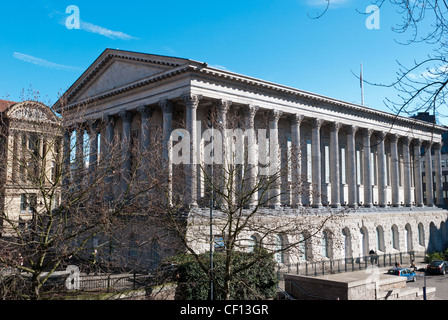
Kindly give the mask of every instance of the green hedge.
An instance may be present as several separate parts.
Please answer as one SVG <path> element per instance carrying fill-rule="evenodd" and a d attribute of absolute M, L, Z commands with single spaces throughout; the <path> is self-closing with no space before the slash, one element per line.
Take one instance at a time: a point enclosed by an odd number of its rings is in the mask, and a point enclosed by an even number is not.
<path fill-rule="evenodd" d="M 448 260 L 448 249 L 444 250 L 446 251 L 440 252 L 435 252 L 427 253 L 425 257 L 425 262 L 428 263 L 432 261 L 433 260 Z"/>
<path fill-rule="evenodd" d="M 274 298 L 277 290 L 276 264 L 271 255 L 269 258 L 258 259 L 256 263 L 242 271 L 232 275 L 230 300 L 264 300 Z M 176 299 L 183 300 L 205 300 L 209 299 L 210 279 L 208 275 L 199 265 L 192 255 L 183 255 L 170 259 L 172 263 L 177 264 L 177 277 L 178 283 L 176 295 Z M 215 281 L 214 284 L 214 299 L 221 300 L 225 297 L 222 291 L 223 285 L 224 262 L 226 257 L 224 252 L 215 252 L 213 257 Z M 252 261 L 260 256 L 253 253 L 235 252 L 232 267 L 233 271 L 237 269 L 245 263 Z M 210 265 L 210 253 L 205 253 L 199 256 L 201 262 L 208 266 Z"/>

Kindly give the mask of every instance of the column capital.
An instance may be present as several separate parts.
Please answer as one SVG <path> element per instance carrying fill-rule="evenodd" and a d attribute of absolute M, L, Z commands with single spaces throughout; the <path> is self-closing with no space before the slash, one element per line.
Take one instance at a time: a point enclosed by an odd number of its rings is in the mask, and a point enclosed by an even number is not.
<path fill-rule="evenodd" d="M 201 99 L 202 101 L 202 95 L 196 95 L 189 93 L 185 94 L 184 93 L 181 97 L 182 99 L 185 103 L 187 108 L 195 108 L 195 110 L 198 106 Z"/>
<path fill-rule="evenodd" d="M 150 107 L 145 105 L 146 106 L 139 106 L 137 109 L 137 111 L 141 114 L 142 118 L 148 119 L 148 118 L 152 117 L 154 110 L 154 109 Z"/>
<path fill-rule="evenodd" d="M 95 121 L 91 123 L 89 127 L 88 125 L 87 132 L 90 134 L 98 133 L 99 123 L 96 121 Z"/>
<path fill-rule="evenodd" d="M 255 105 L 249 105 L 245 108 L 245 112 L 248 117 L 253 118 L 254 118 L 256 114 L 259 110 L 260 109 L 259 106 Z"/>
<path fill-rule="evenodd" d="M 105 115 L 104 117 L 103 115 L 102 121 L 107 125 L 114 125 L 115 123 L 115 116 L 113 115 Z"/>
<path fill-rule="evenodd" d="M 227 113 L 231 106 L 232 106 L 233 102 L 229 100 L 219 99 L 221 100 L 216 101 L 214 105 L 215 105 L 216 109 L 218 109 L 219 112 L 222 112 Z"/>
<path fill-rule="evenodd" d="M 276 110 L 271 110 L 270 114 L 269 115 L 269 120 L 271 121 L 278 122 L 283 113 L 282 111 Z"/>
<path fill-rule="evenodd" d="M 320 128 L 322 125 L 324 121 L 324 120 L 316 118 L 312 118 L 310 122 L 312 127 L 312 128 L 316 129 L 320 129 Z"/>
<path fill-rule="evenodd" d="M 123 110 L 119 112 L 119 116 L 123 121 L 124 122 L 131 122 L 133 117 L 132 113 L 128 111 Z"/>
<path fill-rule="evenodd" d="M 422 140 L 418 138 L 414 138 L 413 141 L 415 147 L 421 147 L 422 143 Z"/>
<path fill-rule="evenodd" d="M 66 126 L 64 129 L 64 133 L 67 134 L 71 135 L 75 130 L 72 126 Z M 27 133 L 25 132 L 19 132 L 23 135 Z"/>
<path fill-rule="evenodd" d="M 359 129 L 359 130 L 365 138 L 366 137 L 371 137 L 372 133 L 373 135 L 374 130 L 369 128 L 363 128 Z"/>
<path fill-rule="evenodd" d="M 339 122 L 331 122 L 329 125 L 330 131 L 333 132 L 337 132 L 335 133 L 339 132 L 339 131 L 342 126 L 343 125 Z"/>
<path fill-rule="evenodd" d="M 397 134 L 389 134 L 389 138 L 392 143 L 396 143 L 398 142 L 398 138 L 399 138 Z"/>
<path fill-rule="evenodd" d="M 375 133 L 377 137 L 379 140 L 383 140 L 384 141 L 387 135 L 387 133 L 383 131 L 378 131 Z"/>
<path fill-rule="evenodd" d="M 405 136 L 401 138 L 402 142 L 406 145 L 409 146 L 412 140 L 410 137 L 406 136 Z"/>
<path fill-rule="evenodd" d="M 355 135 L 359 128 L 357 126 L 351 125 L 349 125 L 345 127 L 346 132 L 351 135 Z"/>
<path fill-rule="evenodd" d="M 433 144 L 433 142 L 425 140 L 425 141 L 422 142 L 422 146 L 427 149 L 431 148 Z"/>
<path fill-rule="evenodd" d="M 166 99 L 164 100 L 160 100 L 158 103 L 159 107 L 161 108 L 163 113 L 172 113 L 173 111 L 173 104 L 170 100 L 166 100 Z"/>
<path fill-rule="evenodd" d="M 304 116 L 302 115 L 297 114 L 293 114 L 289 116 L 290 119 L 293 124 L 295 124 L 300 125 L 304 118 Z"/>
<path fill-rule="evenodd" d="M 440 151 L 442 147 L 441 143 L 435 142 L 437 143 L 433 143 L 433 147 L 435 151 Z"/>

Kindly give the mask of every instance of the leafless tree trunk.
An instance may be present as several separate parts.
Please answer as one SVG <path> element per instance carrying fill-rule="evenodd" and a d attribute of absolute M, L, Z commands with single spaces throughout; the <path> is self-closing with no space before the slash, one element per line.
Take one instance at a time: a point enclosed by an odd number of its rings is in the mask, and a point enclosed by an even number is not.
<path fill-rule="evenodd" d="M 61 270 L 74 259 L 83 266 L 83 262 L 88 260 L 92 250 L 97 249 L 103 266 L 107 268 L 144 268 L 137 255 L 152 245 L 155 239 L 163 239 L 167 236 L 163 226 L 149 212 L 147 202 L 156 186 L 160 187 L 164 184 L 160 177 L 160 151 L 155 143 L 153 150 L 154 166 L 143 165 L 143 159 L 147 158 L 137 143 L 126 142 L 132 149 L 132 165 L 129 172 L 123 172 L 123 153 L 117 140 L 108 144 L 101 138 L 102 152 L 98 152 L 98 136 L 84 134 L 102 131 L 101 125 L 84 117 L 83 109 L 78 111 L 76 120 L 65 116 L 53 122 L 32 122 L 19 119 L 4 119 L 0 140 L 3 207 L 0 243 L 0 263 L 21 271 L 24 278 L 29 277 L 31 285 L 29 292 L 23 292 L 22 298 L 39 299 L 44 285 L 56 270 Z M 126 188 L 112 197 L 115 187 L 114 180 L 126 183 Z M 137 252 L 135 259 L 129 257 L 130 247 Z M 19 211 L 17 195 L 22 202 Z M 92 245 L 92 239 L 98 239 L 97 245 Z M 76 137 L 74 129 L 81 133 Z"/>
<path fill-rule="evenodd" d="M 204 191 L 202 206 L 188 210 L 182 202 L 174 202 L 167 216 L 167 224 L 177 235 L 189 254 L 195 257 L 204 272 L 209 275 L 211 282 L 218 286 L 212 264 L 208 265 L 199 258 L 201 253 L 219 250 L 224 251 L 225 259 L 223 286 L 215 288 L 226 299 L 230 299 L 232 282 L 240 272 L 246 270 L 259 261 L 270 258 L 277 254 L 300 255 L 300 245 L 304 242 L 321 235 L 323 228 L 330 220 L 334 221 L 344 214 L 342 209 L 325 209 L 323 214 L 314 214 L 315 210 L 308 207 L 293 208 L 287 207 L 277 207 L 273 204 L 284 195 L 290 196 L 292 192 L 308 194 L 302 178 L 290 181 L 291 161 L 299 159 L 300 155 L 292 151 L 289 157 L 281 158 L 278 150 L 270 154 L 271 157 L 278 157 L 278 164 L 266 174 L 260 171 L 254 177 L 254 166 L 247 151 L 241 152 L 248 144 L 248 130 L 240 137 L 230 138 L 232 132 L 243 132 L 237 130 L 245 120 L 236 112 L 227 114 L 228 135 L 221 133 L 224 129 L 216 114 L 212 114 L 205 124 L 214 132 L 208 141 L 204 141 L 204 150 L 224 161 L 198 165 L 197 174 L 201 177 Z M 236 269 L 233 262 L 238 251 L 253 252 L 253 259 Z M 276 240 L 283 239 L 283 243 L 280 247 Z M 211 148 L 212 140 L 219 148 Z M 244 140 L 242 145 L 237 144 L 238 139 Z M 306 237 L 298 236 L 306 231 Z M 266 250 L 255 250 L 258 246 Z M 161 213 L 166 214 L 164 207 Z M 224 153 L 221 159 L 220 151 Z M 255 167 L 259 167 L 258 162 Z"/>

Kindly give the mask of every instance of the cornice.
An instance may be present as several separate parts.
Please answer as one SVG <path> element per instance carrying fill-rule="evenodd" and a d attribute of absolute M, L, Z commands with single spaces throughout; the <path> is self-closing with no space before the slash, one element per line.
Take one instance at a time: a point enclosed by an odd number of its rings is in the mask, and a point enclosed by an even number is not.
<path fill-rule="evenodd" d="M 209 67 L 198 70 L 200 73 L 243 84 L 268 90 L 277 92 L 285 96 L 290 96 L 313 101 L 318 104 L 313 104 L 313 107 L 319 108 L 319 104 L 326 104 L 330 106 L 336 106 L 353 111 L 358 112 L 364 115 L 366 114 L 386 119 L 394 124 L 398 122 L 406 123 L 406 125 L 416 125 L 437 130 L 441 133 L 447 131 L 446 127 L 435 124 L 412 118 L 405 117 L 359 105 L 332 98 L 309 92 L 286 86 L 258 79 L 210 67 Z"/>
<path fill-rule="evenodd" d="M 85 85 L 99 73 L 102 68 L 113 58 L 150 63 L 172 67 L 172 69 L 159 73 L 138 81 L 107 91 L 95 96 L 68 105 L 65 109 L 68 110 L 80 105 L 86 105 L 126 93 L 133 90 L 171 78 L 179 75 L 191 73 L 191 77 L 195 76 L 201 78 L 202 74 L 207 80 L 219 79 L 230 84 L 239 84 L 245 87 L 249 90 L 255 91 L 260 90 L 271 93 L 275 92 L 286 99 L 304 99 L 310 101 L 313 107 L 318 108 L 324 105 L 326 108 L 334 106 L 341 108 L 335 112 L 343 113 L 347 109 L 347 113 L 358 114 L 359 112 L 360 117 L 372 119 L 373 117 L 378 118 L 383 121 L 389 121 L 392 125 L 399 124 L 433 130 L 440 133 L 445 132 L 447 129 L 443 126 L 378 110 L 332 98 L 263 80 L 211 67 L 204 63 L 186 59 L 172 58 L 176 61 L 185 63 L 181 64 L 168 59 L 169 57 L 140 54 L 134 55 L 124 51 L 110 50 L 106 50 L 86 71 L 80 78 L 66 93 L 63 98 L 68 101 L 84 88 Z M 55 110 L 59 110 L 61 106 L 59 100 L 54 106 Z"/>

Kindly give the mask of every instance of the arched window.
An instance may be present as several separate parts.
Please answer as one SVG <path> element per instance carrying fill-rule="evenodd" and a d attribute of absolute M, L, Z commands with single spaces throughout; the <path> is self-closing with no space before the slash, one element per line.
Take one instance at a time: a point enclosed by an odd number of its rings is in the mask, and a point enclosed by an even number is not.
<path fill-rule="evenodd" d="M 322 257 L 327 258 L 329 258 L 330 257 L 329 252 L 329 244 L 328 233 L 325 231 L 323 231 L 322 236 Z"/>
<path fill-rule="evenodd" d="M 418 237 L 419 245 L 421 246 L 425 246 L 425 242 L 424 227 L 422 223 L 419 223 L 418 228 Z"/>
<path fill-rule="evenodd" d="M 249 246 L 248 248 L 249 252 L 254 252 L 255 250 L 255 249 L 260 247 L 260 244 L 258 239 L 256 235 L 252 235 L 249 240 Z"/>
<path fill-rule="evenodd" d="M 448 224 L 442 221 L 441 223 L 440 230 L 441 243 L 443 244 L 443 247 L 446 247 L 447 242 L 448 238 L 447 233 L 447 226 Z"/>
<path fill-rule="evenodd" d="M 308 260 L 307 253 L 307 241 L 305 236 L 302 232 L 299 236 L 299 259 L 303 261 L 306 260 Z"/>
<path fill-rule="evenodd" d="M 275 240 L 275 259 L 277 263 L 284 263 L 284 241 L 282 236 L 280 235 L 276 235 Z"/>
<path fill-rule="evenodd" d="M 377 226 L 376 231 L 376 249 L 380 251 L 385 251 L 384 238 L 384 231 L 382 227 L 381 226 Z"/>
<path fill-rule="evenodd" d="M 429 241 L 428 248 L 430 252 L 432 251 L 436 251 L 439 249 L 438 246 L 438 241 L 437 241 L 439 236 L 438 233 L 439 233 L 437 228 L 433 222 L 431 222 L 430 226 Z"/>
<path fill-rule="evenodd" d="M 362 256 L 366 256 L 369 250 L 368 249 L 368 235 L 367 231 L 364 226 L 363 228 L 360 229 L 360 255 Z"/>
<path fill-rule="evenodd" d="M 391 234 L 392 248 L 398 250 L 399 250 L 399 238 L 398 229 L 396 225 L 393 225 L 391 228 Z"/>
<path fill-rule="evenodd" d="M 351 241 L 350 232 L 348 228 L 344 228 L 342 231 L 342 232 L 344 239 L 344 250 L 345 258 L 352 258 Z"/>
<path fill-rule="evenodd" d="M 412 232 L 411 227 L 409 224 L 406 224 L 405 229 L 405 237 L 406 243 L 405 241 L 406 246 L 405 250 L 407 251 L 405 252 L 409 252 L 413 250 L 412 236 Z"/>

